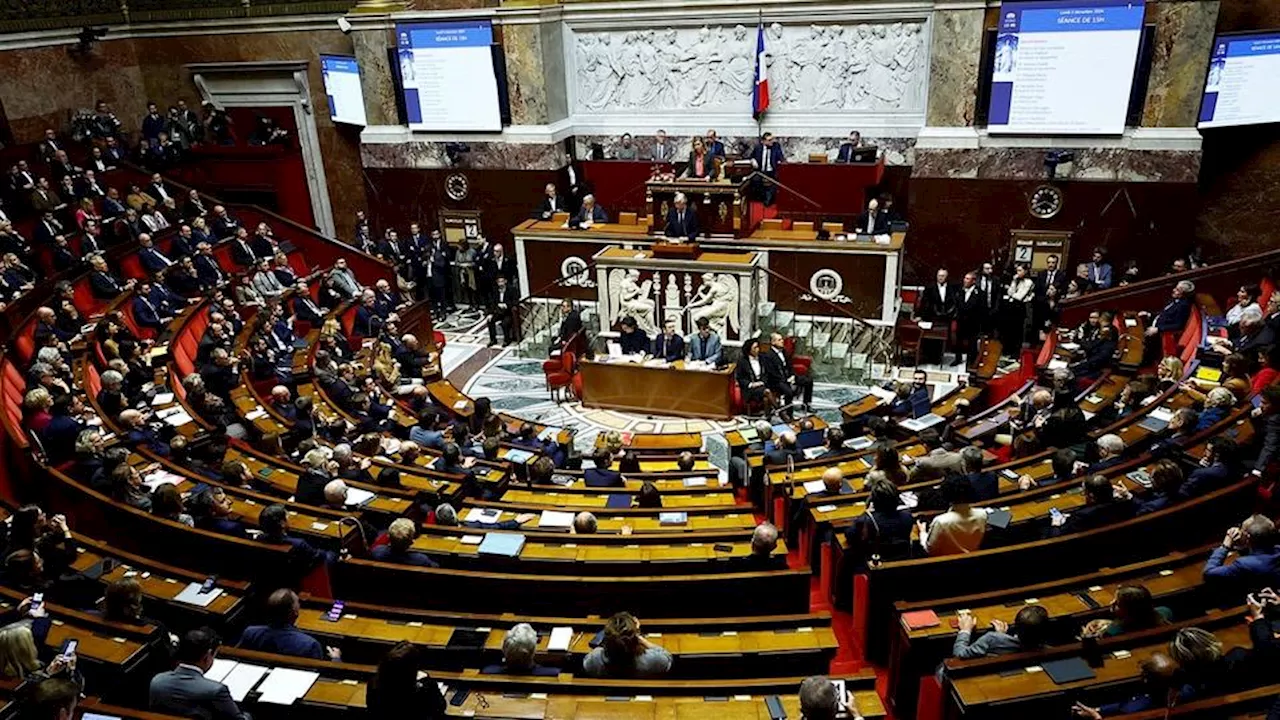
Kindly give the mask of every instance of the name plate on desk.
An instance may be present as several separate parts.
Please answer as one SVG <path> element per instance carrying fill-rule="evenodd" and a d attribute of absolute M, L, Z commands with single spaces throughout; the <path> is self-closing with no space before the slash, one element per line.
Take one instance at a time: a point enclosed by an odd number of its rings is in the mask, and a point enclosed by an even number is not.
<path fill-rule="evenodd" d="M 660 241 L 654 243 L 651 248 L 654 257 L 661 258 L 666 258 L 685 259 L 692 260 L 697 258 L 701 254 L 699 244 L 695 242 L 681 243 L 677 243 Z"/>

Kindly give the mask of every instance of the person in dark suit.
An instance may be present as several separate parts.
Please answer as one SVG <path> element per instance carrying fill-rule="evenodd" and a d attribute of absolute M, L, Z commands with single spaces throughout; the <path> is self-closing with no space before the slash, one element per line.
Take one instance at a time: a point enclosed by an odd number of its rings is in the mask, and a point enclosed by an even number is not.
<path fill-rule="evenodd" d="M 1088 344 L 1083 357 L 1080 361 L 1072 365 L 1071 369 L 1077 378 L 1095 378 L 1111 366 L 1118 347 L 1115 327 L 1111 325 L 1100 327 L 1096 341 Z"/>
<path fill-rule="evenodd" d="M 247 230 L 243 228 L 238 228 L 230 244 L 230 257 L 235 264 L 245 269 L 251 268 L 257 265 L 258 258 L 251 245 Z"/>
<path fill-rule="evenodd" d="M 595 197 L 593 194 L 588 194 L 583 197 L 582 206 L 578 213 L 572 218 L 572 222 L 577 224 L 578 227 L 585 228 L 589 227 L 594 224 L 602 224 L 608 222 L 608 217 L 604 210 L 596 204 Z"/>
<path fill-rule="evenodd" d="M 867 205 L 867 209 L 857 216 L 855 231 L 859 234 L 867 234 L 878 235 L 890 233 L 888 213 L 879 210 L 879 200 L 872 198 Z"/>
<path fill-rule="evenodd" d="M 298 280 L 295 286 L 295 292 L 291 300 L 293 314 L 296 319 L 303 321 L 314 327 L 318 327 L 323 324 L 325 314 L 312 299 L 307 283 L 303 280 Z"/>
<path fill-rule="evenodd" d="M 1235 441 L 1228 437 L 1220 435 L 1212 438 L 1208 441 L 1198 467 L 1190 474 L 1179 489 L 1179 496 L 1184 499 L 1195 498 L 1225 486 L 1232 478 L 1232 465 L 1237 449 Z"/>
<path fill-rule="evenodd" d="M 538 639 L 538 634 L 529 623 L 519 623 L 511 628 L 506 634 L 502 646 L 503 663 L 488 665 L 481 669 L 481 674 L 523 675 L 538 677 L 554 677 L 560 673 L 560 668 L 544 666 L 535 662 Z"/>
<path fill-rule="evenodd" d="M 376 545 L 370 552 L 371 559 L 382 562 L 398 563 L 418 567 L 438 567 L 438 563 L 424 553 L 411 550 L 412 544 L 417 534 L 413 521 L 406 518 L 397 518 L 389 526 L 386 532 L 386 544 Z"/>
<path fill-rule="evenodd" d="M 747 340 L 735 370 L 735 378 L 745 402 L 764 402 L 767 413 L 773 405 L 773 394 L 768 385 L 767 372 L 764 359 L 760 358 L 762 341 L 756 338 Z"/>
<path fill-rule="evenodd" d="M 415 645 L 407 641 L 399 641 L 387 654 L 378 665 L 376 672 L 368 682 L 366 703 L 368 716 L 371 720 L 385 718 L 398 718 L 408 713 L 425 718 L 443 718 L 446 714 L 446 702 L 437 682 L 420 669 L 425 665 Z"/>
<path fill-rule="evenodd" d="M 497 345 L 496 329 L 500 324 L 503 335 L 503 346 L 508 345 L 514 340 L 515 330 L 515 315 L 519 302 L 519 293 L 513 285 L 508 284 L 506 276 L 497 275 L 494 296 L 491 300 L 487 326 L 491 345 Z"/>
<path fill-rule="evenodd" d="M 1049 287 L 1056 287 L 1060 295 L 1065 293 L 1067 285 L 1070 279 L 1067 273 L 1060 269 L 1059 255 L 1050 255 L 1045 259 L 1046 267 L 1035 276 L 1037 298 L 1044 299 Z"/>
<path fill-rule="evenodd" d="M 1113 524 L 1134 517 L 1135 506 L 1131 498 L 1118 496 L 1109 478 L 1100 474 L 1091 474 L 1083 482 L 1083 493 L 1087 504 L 1068 514 L 1062 514 L 1052 519 L 1050 527 L 1044 532 L 1045 537 L 1056 537 L 1060 535 L 1080 532 Z"/>
<path fill-rule="evenodd" d="M 534 212 L 535 219 L 550 220 L 555 213 L 562 212 L 569 212 L 562 197 L 557 192 L 556 186 L 552 183 L 547 183 L 544 189 L 544 197 Z"/>
<path fill-rule="evenodd" d="M 656 358 L 660 358 L 668 362 L 684 359 L 684 339 L 676 332 L 675 319 L 667 319 L 664 323 L 663 332 L 654 339 L 651 354 Z"/>
<path fill-rule="evenodd" d="M 423 260 L 426 271 L 427 288 L 433 316 L 439 318 L 445 318 L 454 304 L 451 296 L 452 252 L 451 247 L 444 240 L 439 230 L 432 230 L 431 235 L 431 242 Z"/>
<path fill-rule="evenodd" d="M 504 246 L 500 244 L 493 244 L 483 262 L 481 269 L 489 288 L 496 287 L 496 278 L 500 276 L 504 277 L 509 285 L 514 285 L 517 277 L 518 268 L 515 258 L 506 255 Z"/>
<path fill-rule="evenodd" d="M 806 408 L 812 403 L 813 383 L 812 378 L 805 374 L 796 371 L 791 355 L 786 348 L 785 338 L 779 333 L 775 332 L 770 334 L 770 343 L 767 349 L 762 351 L 761 356 L 766 366 L 766 375 L 770 390 L 782 398 L 784 404 L 790 404 L 798 394 Z"/>
<path fill-rule="evenodd" d="M 376 312 L 376 296 L 372 289 L 366 289 L 362 295 L 361 304 L 357 309 L 352 327 L 353 335 L 366 338 L 376 337 L 381 332 L 386 320 Z"/>
<path fill-rule="evenodd" d="M 132 302 L 132 310 L 134 319 L 139 325 L 159 332 L 173 319 L 173 315 L 162 312 L 151 299 L 150 292 L 152 288 L 150 281 L 144 280 L 139 286 L 139 290 L 135 295 Z"/>
<path fill-rule="evenodd" d="M 593 455 L 594 467 L 583 470 L 584 484 L 588 487 L 624 487 L 625 483 L 620 472 L 611 469 L 612 457 L 608 449 L 603 447 L 597 449 Z"/>
<path fill-rule="evenodd" d="M 105 260 L 99 255 L 91 256 L 90 262 L 92 269 L 89 278 L 91 292 L 97 299 L 112 300 L 126 290 L 131 289 L 134 284 L 133 280 L 123 283 L 108 270 Z"/>
<path fill-rule="evenodd" d="M 676 193 L 673 203 L 673 208 L 668 211 L 664 233 L 667 238 L 686 238 L 690 241 L 694 241 L 697 237 L 699 232 L 699 223 L 696 211 L 689 209 L 687 205 L 687 197 L 682 193 Z"/>
<path fill-rule="evenodd" d="M 639 329 L 635 318 L 629 315 L 622 318 L 620 322 L 620 332 L 618 340 L 622 353 L 628 355 L 649 352 L 650 348 L 649 340 L 645 332 Z"/>
<path fill-rule="evenodd" d="M 773 205 L 776 194 L 776 182 L 778 166 L 784 162 L 782 148 L 776 143 L 772 133 L 766 132 L 761 136 L 761 140 L 752 151 L 750 158 L 754 169 L 765 176 L 765 180 L 756 179 L 755 184 L 759 190 L 758 194 L 764 205 L 769 206 Z"/>
<path fill-rule="evenodd" d="M 962 466 L 966 479 L 973 488 L 975 493 L 975 500 L 980 501 L 991 500 L 999 495 L 999 482 L 995 473 L 984 469 L 983 451 L 979 448 L 971 445 L 960 451 Z"/>
<path fill-rule="evenodd" d="M 142 135 L 145 140 L 152 141 L 157 140 L 160 134 L 165 131 L 167 124 L 165 117 L 159 113 L 156 103 L 152 102 L 148 102 L 147 107 L 147 114 L 143 117 L 141 125 Z"/>
<path fill-rule="evenodd" d="M 719 140 L 717 132 L 713 129 L 709 129 L 706 134 L 704 143 L 708 154 L 713 157 L 726 158 L 726 153 L 725 144 Z"/>
<path fill-rule="evenodd" d="M 197 244 L 197 253 L 193 261 L 198 277 L 202 283 L 209 287 L 216 287 L 221 285 L 228 279 L 212 252 L 211 244 L 202 242 Z"/>
<path fill-rule="evenodd" d="M 856 151 L 864 146 L 859 132 L 855 130 L 850 132 L 847 140 L 840 145 L 835 162 L 838 163 L 849 163 L 853 161 L 853 157 Z"/>
<path fill-rule="evenodd" d="M 574 307 L 572 300 L 566 298 L 561 300 L 560 304 L 561 320 L 556 333 L 551 342 L 551 351 L 564 350 L 566 344 L 579 333 L 583 330 L 583 326 L 580 314 Z"/>
<path fill-rule="evenodd" d="M 153 274 L 162 272 L 173 265 L 173 261 L 167 257 L 155 247 L 151 235 L 144 233 L 139 236 L 139 248 L 137 256 L 140 263 L 147 272 Z"/>
<path fill-rule="evenodd" d="M 55 130 L 51 128 L 47 128 L 44 132 L 44 139 L 36 146 L 41 156 L 47 163 L 53 160 L 57 152 L 64 149 L 57 137 Z"/>
<path fill-rule="evenodd" d="M 296 624 L 300 609 L 298 595 L 289 589 L 278 589 L 270 594 L 266 602 L 265 614 L 268 621 L 266 625 L 252 625 L 246 628 L 242 635 L 238 646 L 244 649 L 320 660 L 340 660 L 342 654 L 334 647 L 325 648 L 313 637 L 297 629 Z"/>
<path fill-rule="evenodd" d="M 796 434 L 788 429 L 779 434 L 772 448 L 765 451 L 764 456 L 764 462 L 766 466 L 786 466 L 789 459 L 796 461 L 801 460 L 803 456 L 796 446 Z"/>
<path fill-rule="evenodd" d="M 1087 277 L 1092 287 L 1100 290 L 1110 288 L 1113 283 L 1112 265 L 1105 260 L 1106 251 L 1102 248 L 1097 248 L 1092 252 L 1091 260 L 1087 265 Z"/>
<path fill-rule="evenodd" d="M 920 299 L 920 306 L 916 312 L 917 319 L 937 323 L 947 323 L 956 317 L 958 295 L 953 285 L 948 282 L 948 270 L 939 268 L 936 275 L 936 283 L 925 286 Z"/>
<path fill-rule="evenodd" d="M 968 272 L 963 277 L 962 284 L 957 293 L 956 318 L 956 342 L 957 350 L 955 364 L 959 365 L 963 358 L 961 352 L 966 353 L 970 362 L 977 358 L 979 341 L 984 331 L 987 315 L 985 300 L 978 290 L 976 282 L 977 278 L 976 273 Z"/>
<path fill-rule="evenodd" d="M 184 717 L 201 718 L 208 720 L 249 720 L 250 716 L 238 707 L 225 684 L 209 679 L 204 676 L 213 666 L 220 640 L 214 631 L 205 626 L 188 631 L 180 638 L 175 657 L 178 664 L 174 670 L 158 674 L 151 680 L 149 688 L 149 709 L 154 712 Z"/>
<path fill-rule="evenodd" d="M 919 418 L 931 412 L 931 394 L 927 384 L 927 374 L 920 369 L 913 372 L 913 379 L 911 385 L 906 387 L 906 393 L 899 391 L 899 399 L 890 406 L 889 413 L 895 416 L 909 416 L 913 418 Z"/>
<path fill-rule="evenodd" d="M 1277 547 L 1278 537 L 1274 523 L 1268 517 L 1258 514 L 1248 518 L 1238 527 L 1229 528 L 1220 546 L 1214 549 L 1204 567 L 1203 574 L 1206 581 L 1233 585 L 1232 590 L 1249 593 L 1280 584 L 1280 551 Z M 1227 555 L 1233 552 L 1238 554 L 1233 563 L 1226 564 Z"/>

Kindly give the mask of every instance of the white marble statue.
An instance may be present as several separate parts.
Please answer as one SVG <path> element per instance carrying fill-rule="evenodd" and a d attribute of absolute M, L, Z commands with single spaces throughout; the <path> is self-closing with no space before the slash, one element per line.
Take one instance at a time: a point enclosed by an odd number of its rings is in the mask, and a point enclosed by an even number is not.
<path fill-rule="evenodd" d="M 571 35 L 573 67 L 565 76 L 575 79 L 572 91 L 574 111 L 590 114 L 628 114 L 667 110 L 697 109 L 718 112 L 736 112 L 750 106 L 757 40 L 753 28 L 737 23 L 732 26 L 710 26 L 657 29 L 574 30 Z M 766 33 L 766 54 L 772 107 L 783 110 L 831 112 L 921 112 L 924 107 L 927 60 L 921 22 L 789 25 L 771 23 Z"/>
<path fill-rule="evenodd" d="M 652 280 L 639 281 L 640 273 L 637 269 L 626 270 L 616 268 L 610 272 L 608 283 L 609 287 L 610 305 L 614 310 L 611 314 L 610 325 L 629 315 L 635 318 L 638 327 L 650 335 L 657 333 L 657 326 L 655 321 L 656 301 L 650 297 L 655 287 Z"/>
<path fill-rule="evenodd" d="M 694 328 L 699 319 L 706 318 L 712 327 L 722 338 L 726 338 L 728 329 L 737 330 L 741 328 L 738 313 L 738 282 L 732 275 L 724 274 L 703 273 L 702 284 L 685 309 L 689 312 L 689 325 Z"/>

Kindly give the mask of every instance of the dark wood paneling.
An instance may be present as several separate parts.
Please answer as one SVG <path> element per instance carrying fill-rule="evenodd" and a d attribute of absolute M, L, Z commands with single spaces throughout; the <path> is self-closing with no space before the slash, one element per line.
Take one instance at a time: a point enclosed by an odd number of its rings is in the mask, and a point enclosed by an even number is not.
<path fill-rule="evenodd" d="M 819 270 L 828 269 L 835 271 L 841 278 L 843 285 L 836 302 L 857 317 L 879 317 L 883 298 L 885 256 L 836 253 L 792 252 L 771 250 L 769 254 L 769 266 L 771 270 L 794 281 L 799 287 L 771 278 L 769 288 L 769 298 L 783 309 L 804 313 L 827 315 L 831 313 L 826 303 L 815 300 L 810 288 L 810 281 Z M 850 300 L 847 304 L 840 301 L 841 296 Z"/>
<path fill-rule="evenodd" d="M 590 271 L 587 285 L 554 285 L 562 276 L 564 261 L 572 255 L 589 264 L 596 253 L 610 245 L 610 243 L 568 242 L 553 240 L 539 240 L 528 238 L 525 243 L 530 294 L 540 297 L 567 298 L 590 301 L 596 300 L 598 296 L 595 271 Z"/>
<path fill-rule="evenodd" d="M 1137 259 L 1144 277 L 1165 272 L 1165 264 L 1177 253 L 1185 253 L 1195 242 L 1193 231 L 1199 199 L 1194 183 L 1131 183 L 1068 181 L 1061 184 L 1065 191 L 1065 205 L 1057 217 L 1046 221 L 1033 218 L 1027 211 L 1027 198 L 1039 181 L 923 178 L 910 179 L 910 229 L 907 236 L 904 283 L 918 284 L 930 277 L 938 267 L 947 267 L 954 278 L 986 261 L 1007 255 L 1011 229 L 1073 230 L 1069 267 L 1084 259 L 1095 246 L 1106 246 L 1117 271 L 1131 258 Z"/>
<path fill-rule="evenodd" d="M 481 212 L 481 231 L 495 242 L 501 243 L 514 255 L 510 229 L 529 218 L 542 197 L 545 183 L 561 181 L 557 171 L 496 170 L 400 169 L 367 168 L 365 172 L 370 216 L 375 232 L 380 234 L 387 227 L 395 229 L 404 236 L 411 222 L 422 222 L 425 229 L 438 227 L 437 211 L 442 208 L 457 210 L 473 210 Z M 454 201 L 445 193 L 445 179 L 456 171 L 466 175 L 469 186 L 468 196 L 463 201 Z"/>

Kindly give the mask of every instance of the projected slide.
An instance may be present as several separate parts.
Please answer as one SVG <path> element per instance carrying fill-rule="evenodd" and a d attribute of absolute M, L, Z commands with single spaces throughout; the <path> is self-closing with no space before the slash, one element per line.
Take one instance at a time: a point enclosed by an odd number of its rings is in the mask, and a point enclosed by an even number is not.
<path fill-rule="evenodd" d="M 1245 33 L 1216 37 L 1197 126 L 1201 128 L 1280 122 L 1280 30 L 1258 33 Z"/>
<path fill-rule="evenodd" d="M 1142 31 L 1144 6 L 1141 0 L 1043 0 L 1032 2 L 1006 2 L 1001 6 L 993 69 L 988 127 L 991 133 L 1046 134 L 1123 134 Z"/>
<path fill-rule="evenodd" d="M 399 24 L 396 28 L 401 77 L 408 123 L 411 130 L 436 131 L 501 131 L 501 122 L 497 85 L 491 52 L 492 28 L 488 21 Z"/>
<path fill-rule="evenodd" d="M 346 56 L 321 55 L 321 68 L 328 101 L 330 116 L 333 121 L 363 126 L 367 124 L 358 64 L 354 57 Z"/>

